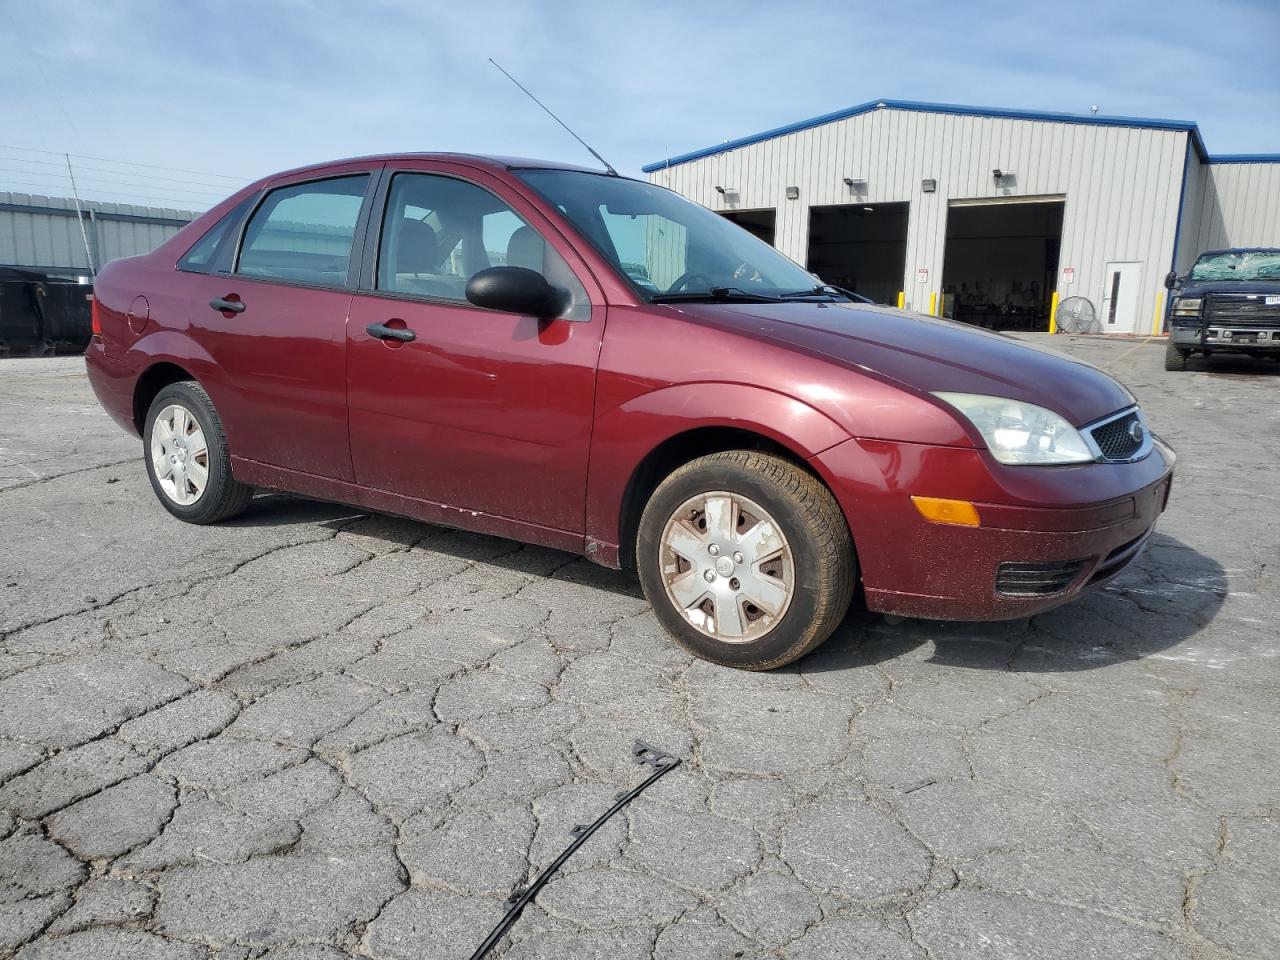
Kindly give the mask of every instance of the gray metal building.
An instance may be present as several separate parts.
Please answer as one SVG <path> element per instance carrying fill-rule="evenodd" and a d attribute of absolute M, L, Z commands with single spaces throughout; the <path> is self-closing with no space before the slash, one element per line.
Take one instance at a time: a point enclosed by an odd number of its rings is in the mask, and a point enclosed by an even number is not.
<path fill-rule="evenodd" d="M 899 101 L 875 101 L 647 165 L 648 178 L 732 218 L 830 282 L 853 287 L 875 299 L 995 327 L 1047 328 L 1054 297 L 1087 297 L 1104 332 L 1142 334 L 1160 330 L 1167 305 L 1163 280 L 1171 268 L 1184 272 L 1200 251 L 1223 246 L 1280 245 L 1280 155 L 1211 156 L 1195 123 L 1109 116 L 1057 114 Z"/>
<path fill-rule="evenodd" d="M 0 192 L 0 267 L 13 267 L 41 272 L 60 277 L 88 279 L 90 274 L 89 254 L 97 267 L 114 258 L 149 252 L 200 214 L 193 211 L 81 200 L 81 222 L 77 222 L 77 210 L 73 199 Z"/>

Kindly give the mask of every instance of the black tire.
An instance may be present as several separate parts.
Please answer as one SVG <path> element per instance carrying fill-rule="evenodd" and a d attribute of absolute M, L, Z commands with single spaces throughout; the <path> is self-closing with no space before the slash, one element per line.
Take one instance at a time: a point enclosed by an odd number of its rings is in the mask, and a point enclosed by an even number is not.
<path fill-rule="evenodd" d="M 179 381 L 161 388 L 149 407 L 144 428 L 144 459 L 149 480 L 157 498 L 172 515 L 186 522 L 196 524 L 211 524 L 233 517 L 245 509 L 253 494 L 252 488 L 237 481 L 232 474 L 228 445 L 219 415 L 205 390 L 194 381 Z M 172 404 L 182 406 L 197 423 L 204 434 L 207 447 L 207 463 L 208 479 L 203 492 L 190 504 L 177 503 L 162 487 L 151 452 L 153 434 L 159 414 Z"/>
<path fill-rule="evenodd" d="M 1171 339 L 1166 348 L 1164 367 L 1166 371 L 1182 372 L 1186 371 L 1190 350 L 1178 347 Z"/>
<path fill-rule="evenodd" d="M 638 529 L 636 557 L 641 585 L 663 627 L 684 647 L 697 657 L 722 665 L 749 670 L 768 670 L 786 665 L 808 653 L 829 637 L 846 614 L 855 588 L 857 567 L 852 539 L 839 505 L 820 480 L 783 458 L 755 451 L 737 450 L 706 455 L 679 468 L 662 481 L 645 506 Z M 664 530 L 677 511 L 693 497 L 720 490 L 752 500 L 770 514 L 790 546 L 795 585 L 788 606 L 773 625 L 756 638 L 738 642 L 719 640 L 694 626 L 668 594 L 662 568 Z"/>

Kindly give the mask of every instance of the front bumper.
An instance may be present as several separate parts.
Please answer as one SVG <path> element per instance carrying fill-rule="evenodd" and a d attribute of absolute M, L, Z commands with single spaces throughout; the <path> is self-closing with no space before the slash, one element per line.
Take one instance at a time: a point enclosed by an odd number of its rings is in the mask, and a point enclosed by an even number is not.
<path fill-rule="evenodd" d="M 1237 350 L 1262 352 L 1269 351 L 1280 351 L 1280 330 L 1272 326 L 1254 326 L 1238 321 L 1211 323 L 1205 328 L 1202 340 L 1200 322 L 1196 321 L 1194 325 L 1175 322 L 1170 325 L 1170 337 L 1177 346 L 1199 350 Z"/>
<path fill-rule="evenodd" d="M 997 464 L 985 451 L 880 441 L 850 440 L 818 456 L 811 461 L 829 482 L 845 513 L 855 542 L 867 603 L 871 610 L 903 616 L 958 620 L 995 620 L 1028 617 L 1059 605 L 1113 578 L 1138 556 L 1147 543 L 1169 496 L 1174 454 L 1158 440 L 1147 458 L 1134 463 L 1095 463 L 1056 467 L 1008 467 Z M 912 495 L 969 500 L 976 505 L 982 526 L 968 527 L 926 522 L 911 502 Z M 1009 585 L 1009 563 L 1024 569 L 1082 560 L 1053 592 L 1030 594 Z"/>

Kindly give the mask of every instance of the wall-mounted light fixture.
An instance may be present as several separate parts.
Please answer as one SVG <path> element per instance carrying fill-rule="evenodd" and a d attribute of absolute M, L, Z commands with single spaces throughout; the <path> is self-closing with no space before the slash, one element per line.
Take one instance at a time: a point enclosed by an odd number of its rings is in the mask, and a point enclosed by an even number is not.
<path fill-rule="evenodd" d="M 714 188 L 717 193 L 723 196 L 727 196 L 735 193 L 736 191 L 731 187 L 726 187 L 717 185 Z"/>
<path fill-rule="evenodd" d="M 798 186 L 786 186 L 785 195 L 788 200 L 794 200 L 799 198 L 799 190 Z"/>
<path fill-rule="evenodd" d="M 923 193 L 932 193 L 936 192 L 937 186 L 937 180 L 933 178 L 926 178 L 921 180 L 921 188 Z"/>
<path fill-rule="evenodd" d="M 1011 179 L 1015 176 L 1014 171 L 1000 168 L 993 168 L 992 173 L 993 179 L 998 182 L 1007 179 Z"/>
<path fill-rule="evenodd" d="M 856 192 L 861 192 L 865 190 L 868 182 L 862 178 L 856 178 L 844 177 L 843 182 L 847 187 Z"/>

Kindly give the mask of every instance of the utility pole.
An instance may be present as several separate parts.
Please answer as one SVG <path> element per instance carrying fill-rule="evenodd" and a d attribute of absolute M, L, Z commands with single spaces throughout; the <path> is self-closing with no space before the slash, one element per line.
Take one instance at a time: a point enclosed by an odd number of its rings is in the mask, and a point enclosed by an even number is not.
<path fill-rule="evenodd" d="M 81 204 L 69 154 L 64 154 L 71 183 L 78 221 L 92 280 L 96 280 L 96 269 L 84 222 Z"/>

